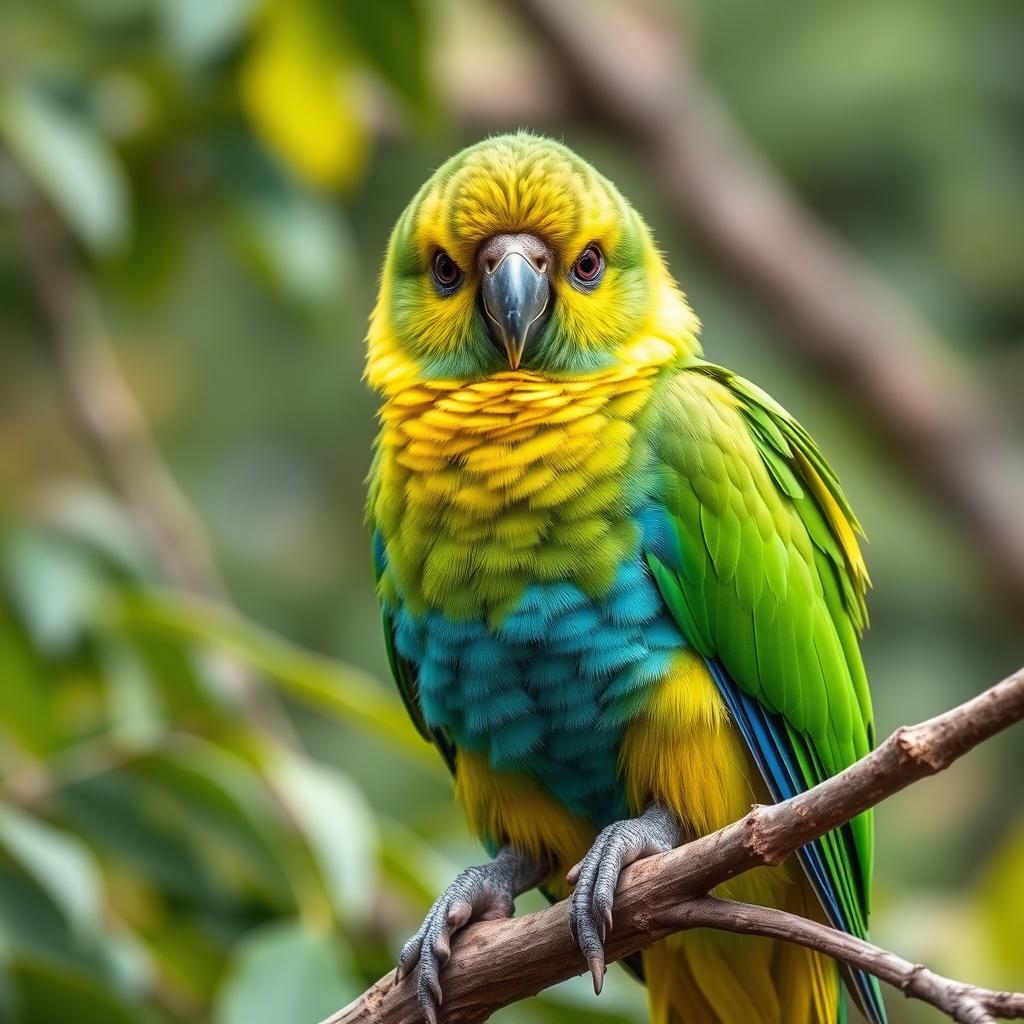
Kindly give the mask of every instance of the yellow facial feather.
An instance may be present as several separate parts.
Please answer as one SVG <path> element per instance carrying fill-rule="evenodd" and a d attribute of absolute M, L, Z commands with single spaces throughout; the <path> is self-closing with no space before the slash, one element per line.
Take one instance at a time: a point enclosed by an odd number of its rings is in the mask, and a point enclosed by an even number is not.
<path fill-rule="evenodd" d="M 490 140 L 463 152 L 441 168 L 407 208 L 393 234 L 382 279 L 380 297 L 370 322 L 368 377 L 371 384 L 387 393 L 393 385 L 422 371 L 426 362 L 439 360 L 449 367 L 477 367 L 491 353 L 477 299 L 481 278 L 476 256 L 482 244 L 499 233 L 527 232 L 543 240 L 550 252 L 551 317 L 546 331 L 551 347 L 549 363 L 579 369 L 579 356 L 599 352 L 617 359 L 616 348 L 637 344 L 666 348 L 657 361 L 696 353 L 697 321 L 672 279 L 642 220 L 612 185 L 585 162 L 558 143 L 522 134 Z M 595 243 L 606 256 L 606 271 L 600 286 L 588 292 L 570 285 L 569 269 L 584 248 Z M 462 284 L 449 294 L 441 294 L 430 279 L 429 266 L 438 249 L 448 253 L 465 274 Z"/>

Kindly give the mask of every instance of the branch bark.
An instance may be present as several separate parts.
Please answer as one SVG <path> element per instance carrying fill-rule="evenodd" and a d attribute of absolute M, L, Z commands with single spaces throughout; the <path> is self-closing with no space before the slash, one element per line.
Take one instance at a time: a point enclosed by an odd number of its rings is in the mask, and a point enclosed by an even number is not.
<path fill-rule="evenodd" d="M 943 770 L 973 747 L 1024 718 L 1024 668 L 971 700 L 924 723 L 900 728 L 868 756 L 807 792 L 777 804 L 755 807 L 742 820 L 671 851 L 636 863 L 624 871 L 616 894 L 615 925 L 606 946 L 609 962 L 642 949 L 676 931 L 697 925 L 700 913 L 718 915 L 714 926 L 741 931 L 764 927 L 778 937 L 823 949 L 900 986 L 908 996 L 926 1000 L 953 1014 L 953 1019 L 981 1024 L 997 1016 L 1024 1017 L 1024 995 L 992 993 L 946 979 L 866 943 L 850 942 L 839 933 L 787 915 L 753 913 L 719 901 L 696 900 L 723 882 L 757 866 L 778 864 L 800 847 L 919 780 Z M 479 1024 L 498 1009 L 585 971 L 586 966 L 569 933 L 567 901 L 521 918 L 476 924 L 457 934 L 443 978 L 445 1024 Z M 392 971 L 356 1000 L 327 1019 L 322 1024 L 421 1024 L 413 976 L 398 984 Z"/>
<path fill-rule="evenodd" d="M 574 110 L 584 112 L 637 150 L 690 234 L 739 284 L 748 289 L 779 328 L 779 337 L 800 359 L 828 373 L 903 464 L 969 533 L 1013 613 L 1024 614 L 1024 530 L 1020 530 L 1020 510 L 1024 505 L 1024 465 L 1013 430 L 983 386 L 939 343 L 921 317 L 808 209 L 762 160 L 707 86 L 679 57 L 679 27 L 661 24 L 652 3 L 612 8 L 613 25 L 605 8 L 595 11 L 571 0 L 506 0 L 551 54 L 551 71 L 569 87 Z"/>
<path fill-rule="evenodd" d="M 880 947 L 827 926 L 780 910 L 723 899 L 707 895 L 693 898 L 680 905 L 675 915 L 675 921 L 680 928 L 710 927 L 735 933 L 767 937 L 799 944 L 822 952 L 868 972 L 902 991 L 905 996 L 929 1003 L 960 1024 L 990 1024 L 997 1019 L 1024 1019 L 1024 994 L 979 988 L 939 975 L 920 964 L 914 964 Z"/>

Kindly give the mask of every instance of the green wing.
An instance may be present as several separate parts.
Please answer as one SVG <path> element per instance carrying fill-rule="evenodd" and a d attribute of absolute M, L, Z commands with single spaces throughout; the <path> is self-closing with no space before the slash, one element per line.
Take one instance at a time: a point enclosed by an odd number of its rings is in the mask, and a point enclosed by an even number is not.
<path fill-rule="evenodd" d="M 413 723 L 423 737 L 437 746 L 450 770 L 455 771 L 456 749 L 450 738 L 442 730 L 431 728 L 426 722 L 419 700 L 415 666 L 399 654 L 395 644 L 393 615 L 382 601 L 381 609 L 385 646 L 389 664 L 402 700 Z M 386 557 L 383 540 L 378 529 L 373 529 L 372 534 L 375 577 L 378 583 L 386 567 Z"/>
<path fill-rule="evenodd" d="M 869 582 L 857 541 L 859 527 L 834 475 L 810 436 L 782 407 L 754 385 L 717 366 L 699 362 L 676 375 L 667 388 L 666 414 L 657 442 L 660 492 L 671 524 L 662 543 L 654 543 L 647 557 L 666 601 L 687 638 L 712 665 L 751 750 L 777 797 L 813 786 L 869 752 L 874 740 L 871 704 L 857 637 L 866 624 L 865 592 Z M 805 865 L 834 923 L 860 936 L 866 935 L 873 844 L 871 815 L 865 813 L 808 848 Z M 856 989 L 876 1020 L 885 1019 L 876 984 L 858 977 Z"/>

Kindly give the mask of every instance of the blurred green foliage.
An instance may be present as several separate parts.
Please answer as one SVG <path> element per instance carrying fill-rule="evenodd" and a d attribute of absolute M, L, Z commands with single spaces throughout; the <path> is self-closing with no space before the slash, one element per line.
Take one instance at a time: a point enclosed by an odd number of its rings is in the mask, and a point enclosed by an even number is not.
<path fill-rule="evenodd" d="M 535 43 L 495 3 L 295 0 L 6 0 L 0 18 L 0 1021 L 263 1023 L 318 1020 L 385 971 L 437 890 L 480 854 L 465 834 L 441 766 L 410 728 L 387 679 L 362 520 L 362 486 L 374 430 L 372 400 L 360 383 L 364 327 L 389 226 L 431 167 L 470 138 L 459 113 L 465 93 L 546 92 Z M 1019 413 L 1024 384 L 1023 9 L 1011 0 L 769 4 L 706 0 L 685 11 L 690 44 L 746 128 L 797 191 L 926 313 L 947 343 Z M 766 385 L 818 435 L 843 477 L 870 535 L 874 627 L 865 644 L 882 732 L 955 703 L 1016 666 L 1021 632 L 1001 616 L 962 536 L 916 492 L 829 382 L 794 364 L 749 300 L 684 237 L 639 158 L 590 125 L 548 124 L 615 178 L 649 219 L 704 323 L 708 353 Z M 951 974 L 994 985 L 1024 986 L 1024 821 L 1018 791 L 1024 760 L 1019 735 L 992 742 L 949 775 L 903 794 L 880 810 L 875 935 L 885 944 Z M 84 339 L 100 323 L 183 491 L 199 513 L 240 612 L 169 589 L 131 507 L 106 485 L 69 413 L 25 243 L 43 203 L 57 214 L 83 307 L 69 311 Z M 618 975 L 599 1002 L 574 983 L 497 1015 L 502 1023 L 641 1020 L 642 992 Z M 926 1010 L 894 1000 L 894 1021 L 929 1020 Z"/>

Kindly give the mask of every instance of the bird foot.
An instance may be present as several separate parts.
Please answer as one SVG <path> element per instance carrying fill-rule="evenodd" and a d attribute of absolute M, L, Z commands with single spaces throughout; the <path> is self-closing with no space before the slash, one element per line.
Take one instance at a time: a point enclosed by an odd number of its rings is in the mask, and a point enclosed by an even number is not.
<path fill-rule="evenodd" d="M 396 975 L 397 982 L 403 980 L 418 963 L 417 994 L 425 1021 L 429 1024 L 437 1024 L 439 1010 L 444 999 L 439 974 L 450 956 L 452 935 L 471 921 L 500 919 L 512 916 L 515 897 L 538 884 L 547 873 L 547 869 L 527 856 L 506 846 L 491 863 L 464 869 L 433 904 L 416 934 L 406 942 L 400 954 Z"/>
<path fill-rule="evenodd" d="M 586 856 L 567 873 L 567 881 L 575 886 L 570 905 L 570 926 L 573 936 L 589 966 L 593 979 L 595 993 L 600 993 L 606 968 L 604 942 L 612 927 L 615 890 L 622 868 L 644 857 L 672 849 L 681 837 L 680 823 L 674 814 L 660 804 L 653 804 L 639 817 L 615 822 L 602 830 Z"/>

